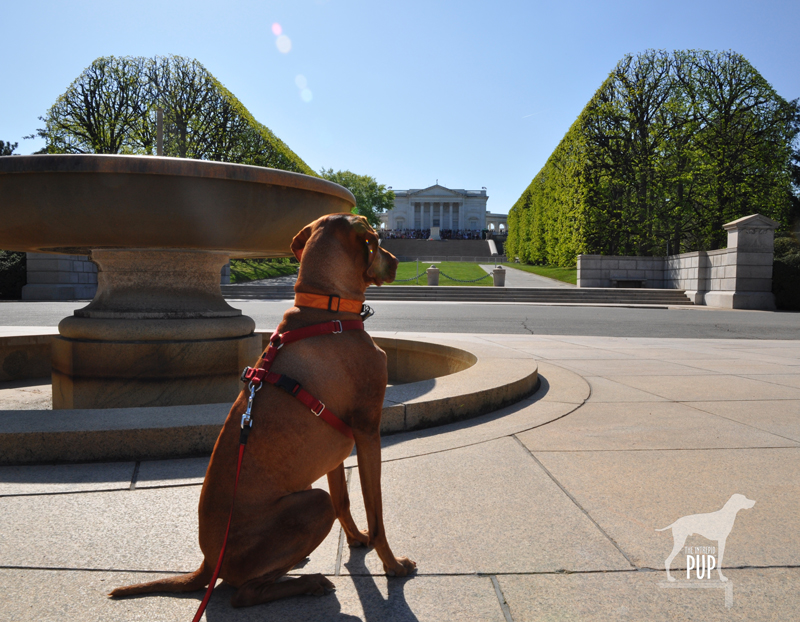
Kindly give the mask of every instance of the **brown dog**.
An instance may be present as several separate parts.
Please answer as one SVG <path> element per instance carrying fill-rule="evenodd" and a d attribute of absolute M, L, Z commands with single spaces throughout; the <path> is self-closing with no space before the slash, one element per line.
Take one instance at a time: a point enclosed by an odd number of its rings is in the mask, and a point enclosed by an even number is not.
<path fill-rule="evenodd" d="M 380 421 L 387 376 L 386 355 L 363 330 L 351 330 L 343 333 L 318 336 L 285 345 L 271 370 L 295 378 L 352 429 L 357 452 L 358 466 L 369 529 L 359 531 L 350 513 L 343 461 L 352 453 L 353 441 L 314 415 L 298 401 L 275 386 L 264 385 L 254 399 L 252 428 L 243 461 L 227 547 L 219 577 L 238 589 L 232 599 L 233 606 L 253 605 L 299 594 L 321 594 L 335 586 L 320 574 L 275 582 L 308 556 L 325 539 L 337 517 L 351 546 L 373 545 L 389 575 L 405 576 L 417 566 L 413 561 L 393 555 L 384 532 L 380 479 L 381 465 Z M 347 214 L 333 214 L 312 222 L 295 237 L 290 248 L 302 263 L 295 289 L 299 293 L 337 296 L 363 302 L 367 285 L 394 281 L 398 261 L 380 247 L 375 233 L 364 217 Z M 199 590 L 208 585 L 219 556 L 228 519 L 237 464 L 241 419 L 248 397 L 243 391 L 233 406 L 216 443 L 205 478 L 199 504 L 199 541 L 205 560 L 194 573 L 113 590 L 111 597 L 162 591 L 177 592 Z M 281 333 L 333 320 L 359 320 L 359 314 L 296 306 L 287 311 L 277 331 Z M 327 473 L 330 493 L 310 487 L 313 482 Z"/>

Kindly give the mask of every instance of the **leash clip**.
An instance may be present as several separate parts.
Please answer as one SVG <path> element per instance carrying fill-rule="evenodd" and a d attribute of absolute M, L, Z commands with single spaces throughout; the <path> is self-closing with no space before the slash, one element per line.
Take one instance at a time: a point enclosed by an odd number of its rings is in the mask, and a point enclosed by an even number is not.
<path fill-rule="evenodd" d="M 241 428 L 244 430 L 252 427 L 252 419 L 251 412 L 255 394 L 263 385 L 260 383 L 256 385 L 251 381 L 248 386 L 250 393 L 246 410 L 241 419 Z"/>

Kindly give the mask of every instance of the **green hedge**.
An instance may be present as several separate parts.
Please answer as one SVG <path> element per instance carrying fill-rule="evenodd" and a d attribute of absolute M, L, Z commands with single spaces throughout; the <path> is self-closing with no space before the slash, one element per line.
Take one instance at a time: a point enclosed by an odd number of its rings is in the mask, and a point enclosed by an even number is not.
<path fill-rule="evenodd" d="M 22 287 L 27 283 L 26 276 L 26 253 L 22 252 L 0 251 L 0 299 L 5 300 L 17 300 L 21 298 Z"/>
<path fill-rule="evenodd" d="M 257 121 L 238 99 L 197 60 L 171 55 L 151 57 L 100 57 L 84 70 L 43 116 L 44 126 L 38 130 L 39 136 L 47 140 L 47 153 L 156 154 L 157 108 L 163 108 L 164 155 L 271 167 L 312 175 L 317 174 L 267 127 Z"/>
<path fill-rule="evenodd" d="M 773 265 L 772 290 L 775 296 L 776 305 L 779 309 L 788 310 L 800 311 L 800 253 L 786 255 L 781 258 L 776 258 Z"/>
<path fill-rule="evenodd" d="M 742 55 L 731 52 L 683 51 L 650 51 L 622 59 L 589 102 L 542 168 L 509 212 L 509 235 L 505 253 L 526 263 L 564 266 L 575 265 L 579 253 L 611 255 L 654 255 L 721 248 L 727 241 L 722 224 L 757 212 L 788 225 L 790 206 L 792 143 L 800 125 L 797 102 L 784 101 Z"/>

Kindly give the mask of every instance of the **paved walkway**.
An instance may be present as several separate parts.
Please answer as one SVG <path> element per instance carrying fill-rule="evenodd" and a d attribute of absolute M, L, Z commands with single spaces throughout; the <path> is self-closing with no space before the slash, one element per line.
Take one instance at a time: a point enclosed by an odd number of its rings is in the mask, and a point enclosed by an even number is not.
<path fill-rule="evenodd" d="M 800 540 L 796 535 L 800 504 L 800 341 L 707 340 L 524 335 L 458 335 L 458 339 L 491 344 L 539 359 L 544 388 L 529 400 L 470 422 L 384 438 L 383 490 L 387 532 L 394 552 L 418 561 L 418 573 L 409 579 L 385 578 L 375 553 L 345 547 L 338 524 L 299 572 L 325 572 L 337 586 L 336 592 L 323 597 L 303 597 L 242 610 L 229 607 L 230 587 L 218 587 L 205 618 L 210 621 L 269 620 L 337 621 L 722 620 L 791 620 L 800 608 Z M 202 594 L 149 596 L 112 602 L 103 595 L 115 586 L 195 569 L 200 561 L 196 532 L 196 506 L 207 458 L 148 462 L 0 468 L 0 620 L 191 620 Z M 740 511 L 727 541 L 723 567 L 729 581 L 686 579 L 686 557 L 682 551 L 672 564 L 678 583 L 666 584 L 663 563 L 673 546 L 671 531 L 657 532 L 683 516 L 716 511 L 737 492 L 756 502 L 753 508 Z M 365 525 L 357 471 L 348 461 L 349 484 L 356 522 Z M 538 428 L 533 423 L 544 408 L 568 414 Z M 716 542 L 692 535 L 684 546 L 717 546 Z M 423 339 L 437 335 L 402 333 L 405 338 Z"/>
<path fill-rule="evenodd" d="M 518 269 L 506 267 L 506 277 L 505 286 L 511 288 L 519 287 L 538 288 L 574 288 L 574 285 L 561 281 L 538 275 Z M 479 266 L 488 273 L 492 273 L 495 266 L 482 264 Z"/>

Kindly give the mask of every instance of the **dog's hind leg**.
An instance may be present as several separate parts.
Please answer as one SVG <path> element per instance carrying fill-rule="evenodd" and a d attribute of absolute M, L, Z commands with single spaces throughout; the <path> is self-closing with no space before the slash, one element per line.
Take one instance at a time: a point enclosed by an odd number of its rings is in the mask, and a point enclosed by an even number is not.
<path fill-rule="evenodd" d="M 267 518 L 260 517 L 250 527 L 257 527 L 259 533 L 247 528 L 251 543 L 238 554 L 226 560 L 227 567 L 239 569 L 237 574 L 244 575 L 237 591 L 231 599 L 231 604 L 235 607 L 250 606 L 300 594 L 310 594 L 321 595 L 334 588 L 333 584 L 321 575 L 306 575 L 293 580 L 277 581 L 317 548 L 330 531 L 336 518 L 330 496 L 324 490 L 313 489 L 287 495 L 278 501 L 273 513 Z"/>

